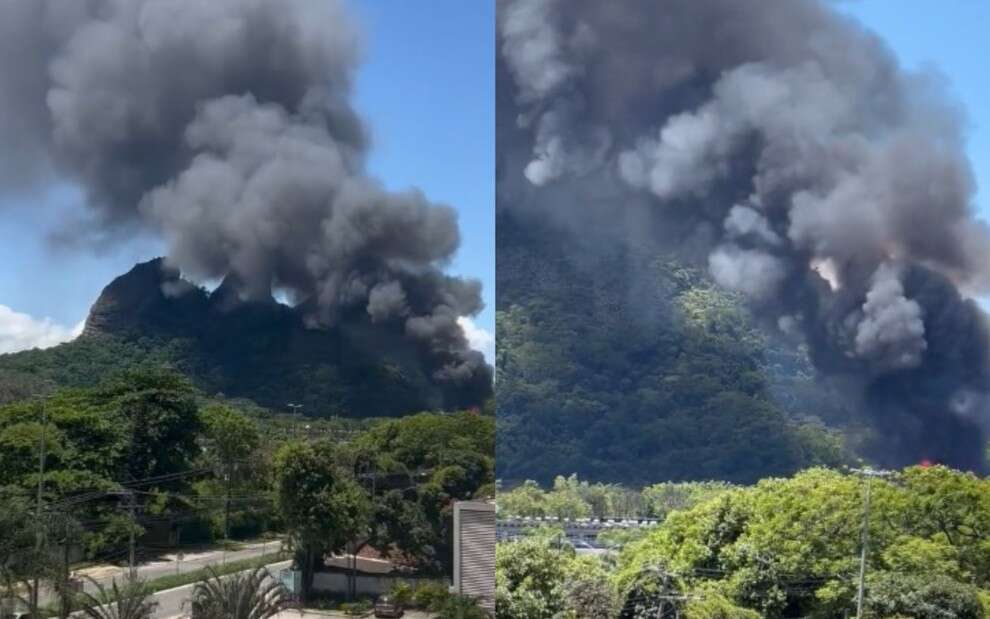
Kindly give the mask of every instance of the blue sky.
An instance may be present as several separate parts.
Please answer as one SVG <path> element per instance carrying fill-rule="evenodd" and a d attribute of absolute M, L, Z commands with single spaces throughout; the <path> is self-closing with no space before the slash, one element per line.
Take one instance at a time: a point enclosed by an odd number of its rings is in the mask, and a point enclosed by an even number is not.
<path fill-rule="evenodd" d="M 851 15 L 883 38 L 908 70 L 935 69 L 948 79 L 950 92 L 965 108 L 969 121 L 970 134 L 967 148 L 979 187 L 975 205 L 984 219 L 990 219 L 990 101 L 990 76 L 985 68 L 990 46 L 985 27 L 990 21 L 990 3 L 983 0 L 957 0 L 950 2 L 926 1 L 860 0 L 840 3 L 840 10 Z"/>
<path fill-rule="evenodd" d="M 365 61 L 358 75 L 356 106 L 371 127 L 374 145 L 369 164 L 371 172 L 391 188 L 420 187 L 431 199 L 451 205 L 459 211 L 463 244 L 450 268 L 452 272 L 482 279 L 487 308 L 474 322 L 487 332 L 494 333 L 494 1 L 437 0 L 419 4 L 395 0 L 350 0 L 365 33 Z M 70 186 L 59 186 L 44 194 L 17 199 L 30 201 L 31 208 L 0 208 L 0 352 L 34 343 L 49 344 L 64 338 L 83 318 L 104 285 L 138 261 L 162 254 L 161 244 L 150 238 L 135 239 L 104 252 L 56 250 L 45 239 L 50 222 L 72 212 L 80 197 Z"/>
<path fill-rule="evenodd" d="M 450 270 L 458 274 L 482 279 L 486 308 L 474 322 L 493 335 L 495 298 L 494 185 L 495 153 L 494 120 L 495 84 L 494 73 L 495 15 L 494 0 L 432 0 L 423 3 L 398 0 L 366 0 L 354 3 L 369 35 L 366 63 L 357 83 L 357 107 L 369 118 L 374 137 L 370 169 L 392 189 L 418 185 L 430 198 L 449 204 L 459 211 L 463 244 Z"/>

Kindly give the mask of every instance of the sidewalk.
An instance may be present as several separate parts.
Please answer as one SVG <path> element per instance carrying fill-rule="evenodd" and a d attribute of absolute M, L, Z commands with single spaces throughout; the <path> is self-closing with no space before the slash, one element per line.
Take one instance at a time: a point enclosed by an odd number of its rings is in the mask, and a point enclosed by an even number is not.
<path fill-rule="evenodd" d="M 309 609 L 295 610 L 284 611 L 274 616 L 277 619 L 354 619 L 355 615 L 349 615 L 341 611 L 329 611 Z M 421 611 L 413 610 L 406 610 L 403 619 L 430 619 L 436 615 Z M 373 613 L 369 612 L 365 617 L 373 617 Z"/>

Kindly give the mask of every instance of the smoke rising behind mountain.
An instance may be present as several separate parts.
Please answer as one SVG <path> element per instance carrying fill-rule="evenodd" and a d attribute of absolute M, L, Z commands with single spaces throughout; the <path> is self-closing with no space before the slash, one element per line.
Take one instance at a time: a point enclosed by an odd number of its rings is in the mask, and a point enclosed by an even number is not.
<path fill-rule="evenodd" d="M 14 0 L 0 4 L 0 137 L 6 146 L 0 157 L 0 178 L 6 190 L 19 190 L 60 177 L 82 187 L 89 213 L 85 225 L 64 227 L 57 234 L 74 241 L 125 235 L 136 229 L 150 229 L 165 239 L 169 264 L 199 282 L 228 277 L 243 300 L 267 299 L 277 290 L 300 305 L 312 326 L 331 326 L 354 307 L 365 307 L 370 321 L 404 325 L 405 334 L 434 352 L 437 380 L 464 381 L 491 373 L 480 353 L 470 350 L 456 319 L 481 311 L 480 282 L 447 276 L 443 271 L 461 242 L 454 209 L 428 200 L 418 189 L 392 193 L 365 172 L 369 133 L 350 101 L 361 44 L 358 33 L 341 2 L 246 0 L 183 2 L 172 0 L 89 0 L 81 2 Z"/>
<path fill-rule="evenodd" d="M 585 238 L 640 243 L 645 235 L 706 266 L 717 283 L 745 295 L 766 325 L 801 334 L 819 371 L 855 386 L 848 397 L 871 417 L 884 439 L 874 455 L 885 464 L 906 464 L 926 458 L 969 469 L 983 469 L 984 432 L 990 426 L 988 336 L 985 317 L 971 297 L 989 292 L 990 232 L 973 214 L 974 178 L 964 150 L 964 117 L 935 75 L 903 71 L 882 41 L 825 3 L 812 0 L 785 2 L 698 0 L 598 2 L 591 0 L 502 0 L 499 5 L 498 208 L 550 217 Z"/>

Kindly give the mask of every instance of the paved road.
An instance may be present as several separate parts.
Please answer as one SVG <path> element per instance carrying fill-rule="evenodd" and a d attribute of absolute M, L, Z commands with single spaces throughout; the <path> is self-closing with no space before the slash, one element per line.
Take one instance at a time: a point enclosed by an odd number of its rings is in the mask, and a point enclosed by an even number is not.
<path fill-rule="evenodd" d="M 340 612 L 317 610 L 285 610 L 276 615 L 275 619 L 343 619 L 353 618 L 353 615 L 346 615 Z M 401 619 L 430 619 L 437 616 L 420 610 L 407 610 Z"/>
<path fill-rule="evenodd" d="M 276 552 L 281 549 L 281 542 L 275 541 L 266 543 L 251 544 L 239 550 L 226 552 L 219 550 L 187 555 L 179 562 L 175 556 L 165 560 L 142 564 L 138 569 L 138 574 L 141 579 L 148 581 L 173 574 L 190 572 L 201 569 L 209 565 L 245 560 Z M 127 569 L 123 567 L 120 571 L 120 576 L 126 576 Z"/>
<path fill-rule="evenodd" d="M 164 559 L 137 565 L 138 578 L 149 581 L 169 575 L 187 573 L 201 569 L 209 565 L 251 559 L 276 552 L 281 549 L 281 541 L 252 544 L 225 553 L 221 549 L 185 555 L 181 561 L 175 556 L 168 556 Z M 113 566 L 101 566 L 73 572 L 73 577 L 80 577 L 85 574 L 104 586 L 109 587 L 114 579 L 121 584 L 127 577 L 128 568 Z M 43 604 L 55 603 L 56 599 L 52 591 L 45 589 L 42 593 Z M 92 582 L 83 578 L 84 588 L 87 592 L 96 594 L 98 589 Z"/>
<path fill-rule="evenodd" d="M 188 608 L 183 608 L 183 604 L 190 598 L 194 585 L 190 584 L 172 589 L 159 592 L 155 594 L 155 598 L 158 603 L 155 615 L 155 619 L 163 619 L 186 616 L 188 612 Z M 284 561 L 267 565 L 269 571 L 276 576 L 280 570 L 290 566 L 291 561 Z M 298 612 L 296 616 L 298 619 Z"/>
<path fill-rule="evenodd" d="M 288 610 L 275 615 L 275 619 L 344 619 L 351 617 L 341 612 L 327 611 L 303 610 Z M 421 611 L 411 610 L 406 610 L 402 619 L 432 619 L 435 615 Z"/>

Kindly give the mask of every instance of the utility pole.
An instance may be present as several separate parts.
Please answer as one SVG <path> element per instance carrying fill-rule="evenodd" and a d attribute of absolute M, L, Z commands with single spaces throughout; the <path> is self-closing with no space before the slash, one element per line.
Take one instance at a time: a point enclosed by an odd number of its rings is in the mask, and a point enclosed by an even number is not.
<path fill-rule="evenodd" d="M 36 540 L 36 557 L 40 558 L 43 546 L 44 531 L 42 525 L 43 492 L 46 457 L 46 443 L 47 411 L 44 399 L 41 399 L 41 428 L 39 452 L 39 473 L 37 489 L 36 522 L 37 529 Z M 31 593 L 32 612 L 37 613 L 40 602 L 40 578 L 36 571 L 33 589 Z"/>
<path fill-rule="evenodd" d="M 230 504 L 231 482 L 232 475 L 231 472 L 231 466 L 229 463 L 226 468 L 225 481 L 225 501 L 224 524 L 224 543 L 222 564 L 226 564 L 230 533 L 229 527 L 230 513 Z"/>
<path fill-rule="evenodd" d="M 181 544 L 181 526 L 178 526 L 176 530 L 176 545 L 178 549 L 176 556 L 176 574 L 181 573 L 181 563 L 184 557 Z"/>
<path fill-rule="evenodd" d="M 136 578 L 135 551 L 135 535 L 136 519 L 135 515 L 136 505 L 136 497 L 133 490 L 128 492 L 129 500 L 130 528 L 129 543 L 129 576 L 132 583 Z"/>
<path fill-rule="evenodd" d="M 293 403 L 289 402 L 287 406 L 292 412 L 295 416 L 299 414 L 299 409 L 303 408 L 303 404 Z M 293 422 L 292 430 L 293 438 L 298 439 L 298 426 Z"/>
<path fill-rule="evenodd" d="M 885 478 L 894 475 L 892 471 L 868 469 L 855 469 L 851 471 L 866 478 L 866 489 L 864 503 L 863 521 L 861 537 L 861 549 L 857 599 L 857 608 L 856 619 L 862 619 L 865 594 L 866 567 L 868 555 L 869 533 L 869 525 L 872 483 L 873 478 Z"/>
<path fill-rule="evenodd" d="M 64 619 L 70 616 L 71 610 L 71 597 L 70 582 L 71 578 L 70 569 L 70 541 L 69 537 L 70 531 L 70 523 L 67 512 L 65 519 L 63 549 L 62 590 L 60 616 Z"/>

